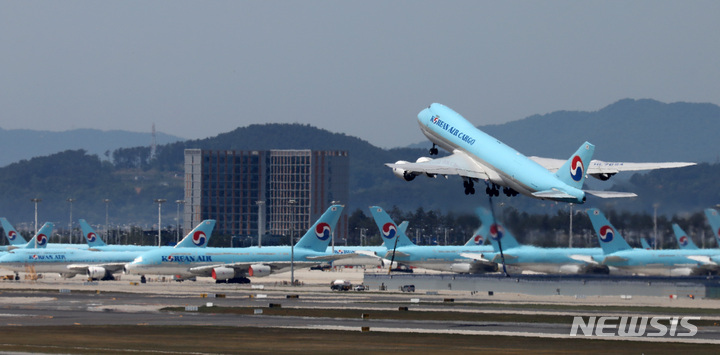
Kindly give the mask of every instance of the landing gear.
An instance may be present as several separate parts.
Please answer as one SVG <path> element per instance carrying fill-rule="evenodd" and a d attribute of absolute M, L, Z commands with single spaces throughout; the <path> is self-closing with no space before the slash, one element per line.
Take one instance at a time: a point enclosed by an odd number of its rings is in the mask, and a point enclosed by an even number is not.
<path fill-rule="evenodd" d="M 518 192 L 513 189 L 508 187 L 504 187 L 503 189 L 503 193 L 507 196 L 509 197 L 513 197 L 518 195 Z"/>
<path fill-rule="evenodd" d="M 463 181 L 463 186 L 464 184 L 465 191 L 464 191 L 466 195 L 474 194 L 475 192 L 474 184 L 472 180 L 468 179 Z"/>
<path fill-rule="evenodd" d="M 432 155 L 438 155 L 439 152 L 437 148 L 436 144 L 433 144 L 432 148 L 429 149 L 429 154 Z"/>
<path fill-rule="evenodd" d="M 499 193 L 499 188 L 498 186 L 494 184 L 488 183 L 485 191 L 488 196 L 493 197 L 493 196 L 498 197 L 500 192 Z"/>

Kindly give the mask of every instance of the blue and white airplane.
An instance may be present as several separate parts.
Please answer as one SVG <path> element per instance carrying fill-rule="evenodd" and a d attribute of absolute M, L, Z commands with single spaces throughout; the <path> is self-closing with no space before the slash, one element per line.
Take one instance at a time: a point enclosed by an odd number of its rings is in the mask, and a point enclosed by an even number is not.
<path fill-rule="evenodd" d="M 632 249 L 617 230 L 598 209 L 590 208 L 587 212 L 604 253 L 602 264 L 626 273 L 637 274 L 671 276 L 682 276 L 716 274 L 720 269 L 718 262 L 717 251 L 705 249 L 693 250 L 670 249 L 662 250 Z"/>
<path fill-rule="evenodd" d="M 88 245 L 83 244 L 47 243 L 52 233 L 54 226 L 52 223 L 48 222 L 37 232 L 31 241 L 34 241 L 31 246 L 22 236 L 9 222 L 6 218 L 0 216 L 0 222 L 10 245 L 8 246 L 7 250 L 11 250 L 14 248 L 30 248 L 34 247 L 45 248 L 68 248 L 87 249 Z M 47 226 L 51 229 L 42 229 Z"/>
<path fill-rule="evenodd" d="M 158 248 L 157 246 L 119 245 L 108 245 L 97 235 L 92 227 L 84 219 L 80 219 L 79 222 L 81 229 L 89 247 L 94 250 L 101 251 L 145 251 L 154 250 Z M 205 225 L 205 228 L 196 228 L 186 237 L 179 242 L 175 247 L 194 247 L 203 248 L 207 246 L 210 236 L 215 224 L 215 220 L 204 220 L 199 225 Z"/>
<path fill-rule="evenodd" d="M 147 252 L 139 256 L 133 261 L 126 265 L 126 272 L 133 274 L 176 275 L 186 278 L 201 276 L 209 276 L 219 281 L 226 280 L 243 280 L 247 277 L 261 277 L 290 270 L 292 261 L 299 268 L 314 265 L 321 261 L 330 261 L 339 256 L 326 253 L 332 231 L 335 227 L 343 209 L 343 205 L 332 205 L 296 244 L 293 252 L 290 246 L 278 246 L 235 248 L 204 248 L 200 249 L 178 248 L 170 251 L 166 250 L 156 250 Z"/>
<path fill-rule="evenodd" d="M 502 242 L 504 260 L 507 267 L 515 271 L 529 271 L 553 274 L 609 274 L 609 268 L 597 262 L 596 258 L 602 258 L 604 252 L 599 248 L 545 248 L 528 245 L 521 245 L 513 235 L 501 224 L 493 221 L 493 215 L 486 209 L 478 207 L 477 212 L 483 225 L 489 226 L 489 238 L 494 250 L 490 253 L 462 253 L 463 256 L 476 260 L 482 259 L 499 264 L 502 260 L 498 241 Z"/>
<path fill-rule="evenodd" d="M 446 271 L 458 273 L 481 273 L 497 271 L 497 264 L 486 260 L 471 260 L 461 255 L 467 253 L 492 252 L 491 248 L 477 245 L 449 246 L 419 246 L 414 244 L 406 235 L 392 220 L 388 214 L 379 206 L 371 206 L 370 211 L 382 236 L 387 251 L 383 258 L 385 263 L 392 262 L 394 268 L 398 264 L 403 264 L 415 267 L 420 267 L 431 270 Z M 479 235 L 488 235 L 489 226 L 482 226 Z"/>
<path fill-rule="evenodd" d="M 0 257 L 0 266 L 16 272 L 21 272 L 31 269 L 38 273 L 48 272 L 60 274 L 64 277 L 73 277 L 80 274 L 84 274 L 93 279 L 109 280 L 113 279 L 112 274 L 122 271 L 127 263 L 133 260 L 147 250 L 119 251 L 101 251 L 93 249 L 53 248 L 54 249 L 15 249 Z M 215 220 L 207 220 L 202 222 L 185 237 L 178 245 L 184 250 L 190 250 L 192 246 L 198 246 L 194 237 L 200 233 L 204 236 L 210 237 L 215 224 Z M 174 249 L 172 247 L 160 247 L 154 246 L 153 249 L 160 250 Z M 206 244 L 205 240 L 198 244 Z"/>
<path fill-rule="evenodd" d="M 689 250 L 695 250 L 699 249 L 697 246 L 682 228 L 677 224 L 675 223 L 672 225 L 674 233 L 680 249 Z"/>
<path fill-rule="evenodd" d="M 587 193 L 604 198 L 635 197 L 635 193 L 585 190 L 582 189 L 585 176 L 589 175 L 605 181 L 619 171 L 644 170 L 689 166 L 695 163 L 612 163 L 591 160 L 595 147 L 586 141 L 567 161 L 535 157 L 528 157 L 478 129 L 459 114 L 444 105 L 434 103 L 418 114 L 418 122 L 423 133 L 433 144 L 429 154 L 438 155 L 438 146 L 452 153 L 450 156 L 434 159 L 422 156 L 414 163 L 402 161 L 386 165 L 392 168 L 395 175 L 407 181 L 413 180 L 416 176 L 425 174 L 430 177 L 454 175 L 458 175 L 462 177 L 466 195 L 475 193 L 474 183 L 482 180 L 487 184 L 486 193 L 491 196 L 499 196 L 501 186 L 506 196 L 514 196 L 519 193 L 533 198 L 574 203 L 585 203 Z"/>

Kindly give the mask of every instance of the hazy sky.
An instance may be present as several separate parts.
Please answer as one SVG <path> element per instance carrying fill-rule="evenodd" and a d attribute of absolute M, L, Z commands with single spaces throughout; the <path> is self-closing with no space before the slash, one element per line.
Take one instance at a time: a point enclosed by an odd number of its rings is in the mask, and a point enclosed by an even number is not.
<path fill-rule="evenodd" d="M 500 123 L 559 110 L 596 110 L 623 98 L 651 98 L 666 102 L 686 101 L 720 103 L 720 2 L 712 1 L 195 1 L 1 1 L 0 6 L 0 127 L 57 130 L 88 128 L 149 131 L 154 121 L 157 130 L 187 138 L 204 138 L 254 123 L 277 122 L 304 123 L 355 136 L 385 148 L 423 141 L 416 122 L 417 113 L 434 101 L 450 106 L 476 124 Z"/>

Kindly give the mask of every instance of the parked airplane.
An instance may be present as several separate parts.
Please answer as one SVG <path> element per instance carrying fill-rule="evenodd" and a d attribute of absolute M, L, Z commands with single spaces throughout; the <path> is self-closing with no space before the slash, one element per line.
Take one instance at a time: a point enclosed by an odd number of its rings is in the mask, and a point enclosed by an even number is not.
<path fill-rule="evenodd" d="M 460 255 L 466 253 L 490 252 L 492 248 L 474 245 L 452 246 L 417 246 L 406 235 L 404 231 L 400 230 L 387 213 L 380 206 L 371 206 L 370 211 L 380 232 L 387 251 L 384 257 L 385 261 L 402 264 L 434 270 L 462 273 L 480 273 L 497 271 L 497 263 L 481 260 L 471 260 Z M 480 235 L 488 235 L 489 226 L 481 226 Z"/>
<path fill-rule="evenodd" d="M 413 180 L 416 176 L 424 174 L 430 177 L 454 175 L 462 176 L 465 194 L 475 194 L 474 182 L 482 180 L 487 184 L 486 193 L 491 196 L 499 196 L 500 186 L 506 196 L 514 196 L 519 193 L 530 197 L 564 202 L 581 203 L 585 202 L 587 193 L 603 198 L 634 197 L 635 193 L 585 190 L 581 190 L 586 174 L 604 180 L 621 171 L 643 170 L 689 166 L 695 163 L 619 163 L 596 161 L 590 161 L 594 151 L 594 146 L 586 141 L 568 161 L 535 157 L 527 157 L 478 129 L 459 114 L 444 105 L 434 103 L 418 114 L 418 120 L 422 133 L 434 144 L 430 151 L 431 155 L 438 155 L 438 146 L 452 153 L 450 156 L 434 159 L 422 156 L 414 163 L 402 161 L 386 165 L 392 168 L 395 175 L 407 181 Z"/>
<path fill-rule="evenodd" d="M 571 274 L 609 274 L 609 268 L 600 264 L 594 259 L 604 254 L 600 248 L 545 248 L 527 245 L 521 245 L 508 229 L 501 224 L 494 221 L 491 213 L 486 209 L 478 207 L 477 212 L 483 225 L 489 226 L 489 238 L 494 250 L 490 253 L 463 253 L 462 255 L 475 260 L 484 259 L 490 262 L 502 263 L 498 241 L 502 242 L 505 265 L 516 271 L 528 270 L 533 272 Z"/>
<path fill-rule="evenodd" d="M 158 248 L 157 246 L 120 245 L 108 245 L 97 235 L 92 227 L 84 219 L 80 219 L 79 222 L 82 232 L 87 242 L 88 246 L 94 250 L 105 251 L 145 251 L 154 250 Z M 202 248 L 206 247 L 209 240 L 209 233 L 213 230 L 215 224 L 215 220 L 206 220 L 200 223 L 204 224 L 208 227 L 199 229 L 197 228 L 193 230 L 193 234 L 191 238 L 184 238 L 174 247 L 197 247 Z"/>
<path fill-rule="evenodd" d="M 629 273 L 638 274 L 672 276 L 704 275 L 717 273 L 720 269 L 716 259 L 717 251 L 698 249 L 700 250 L 684 250 L 674 249 L 658 250 L 632 249 L 617 230 L 598 209 L 592 208 L 587 210 L 588 215 L 595 230 L 599 241 L 604 253 L 602 264 Z"/>
<path fill-rule="evenodd" d="M 65 277 L 73 277 L 79 274 L 86 274 L 89 278 L 106 280 L 113 278 L 112 274 L 122 271 L 125 265 L 147 251 L 141 250 L 127 251 L 101 251 L 94 249 L 53 248 L 55 249 L 15 249 L 0 257 L 0 266 L 16 272 L 22 272 L 30 268 L 39 273 L 44 272 L 58 273 Z M 209 238 L 215 224 L 215 220 L 207 220 L 202 222 L 185 237 L 178 245 L 184 245 L 183 250 L 192 250 L 187 246 L 196 245 L 193 241 L 194 237 L 200 234 Z M 153 249 L 160 250 L 174 249 L 172 247 L 155 247 Z"/>
<path fill-rule="evenodd" d="M 692 240 L 678 224 L 675 223 L 672 225 L 674 233 L 680 249 L 691 250 L 695 250 L 699 249 L 695 243 Z"/>
<path fill-rule="evenodd" d="M 235 248 L 208 248 L 198 249 L 178 248 L 170 251 L 164 250 L 158 250 L 150 251 L 139 256 L 133 261 L 126 265 L 126 272 L 134 274 L 176 275 L 183 277 L 210 276 L 219 281 L 227 280 L 231 282 L 247 282 L 246 277 L 261 277 L 290 270 L 292 262 L 299 268 L 317 264 L 320 261 L 328 261 L 344 257 L 343 255 L 328 255 L 326 251 L 332 233 L 343 209 L 343 205 L 332 205 L 305 234 L 292 249 L 288 246 L 278 246 Z"/>
<path fill-rule="evenodd" d="M 6 218 L 0 216 L 0 222 L 2 225 L 5 235 L 9 242 L 10 246 L 7 250 L 11 250 L 14 247 L 30 248 L 35 247 L 36 242 L 29 246 L 28 242 L 22 236 L 9 222 Z M 50 228 L 51 229 L 43 231 L 43 228 L 35 234 L 34 238 L 38 238 L 39 233 L 44 236 L 39 239 L 45 238 L 44 243 L 42 241 L 34 240 L 41 243 L 36 247 L 45 248 L 70 248 L 87 249 L 88 245 L 82 244 L 49 243 L 47 243 L 52 233 L 54 226 L 52 223 L 48 222 L 43 227 L 49 224 Z"/>

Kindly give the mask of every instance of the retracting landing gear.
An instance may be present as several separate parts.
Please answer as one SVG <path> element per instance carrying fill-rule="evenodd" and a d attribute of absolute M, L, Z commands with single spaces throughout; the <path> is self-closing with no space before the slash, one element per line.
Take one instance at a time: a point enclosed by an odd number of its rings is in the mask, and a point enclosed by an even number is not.
<path fill-rule="evenodd" d="M 432 149 L 431 147 L 429 150 L 429 154 L 432 155 L 438 155 L 439 152 L 437 147 L 436 144 L 433 143 Z"/>
<path fill-rule="evenodd" d="M 473 181 L 470 179 L 465 179 L 464 178 L 463 183 L 465 189 L 464 191 L 466 195 L 475 194 L 475 190 Z"/>
<path fill-rule="evenodd" d="M 499 195 L 499 188 L 496 184 L 492 183 L 486 182 L 487 186 L 485 191 L 488 196 L 493 197 L 493 196 L 498 197 Z"/>

